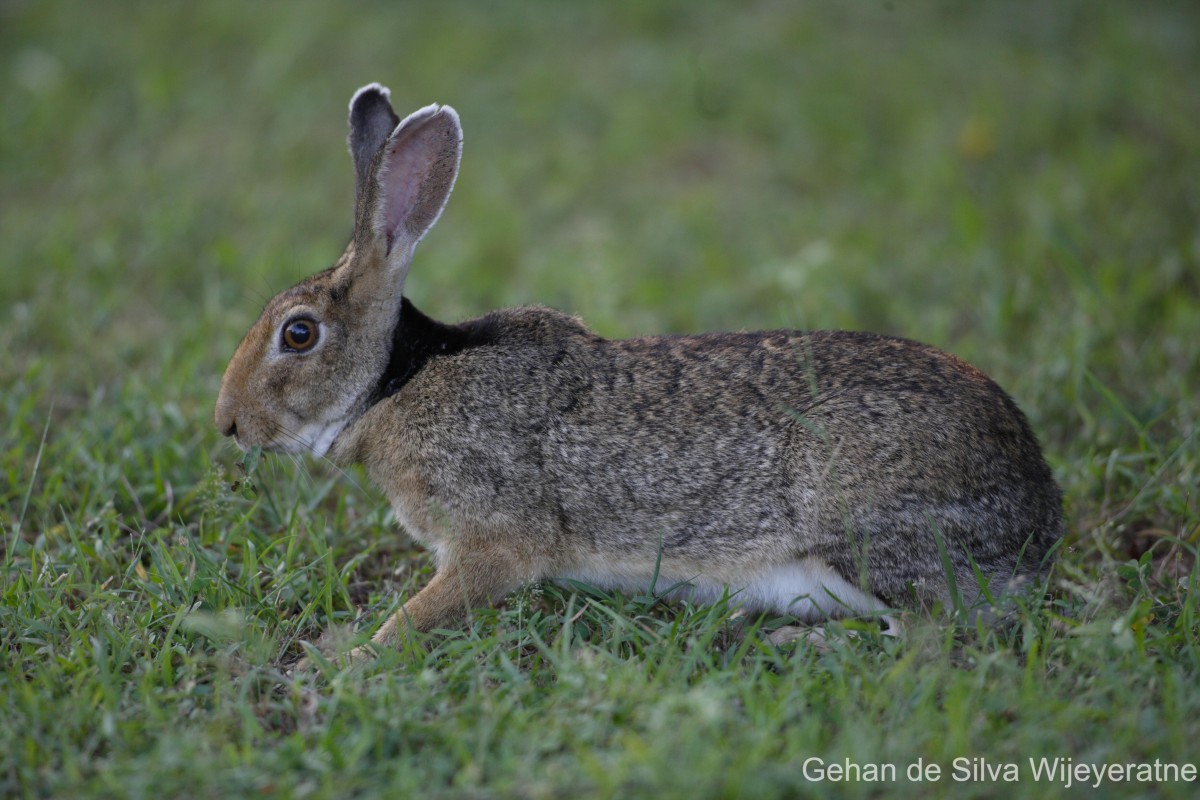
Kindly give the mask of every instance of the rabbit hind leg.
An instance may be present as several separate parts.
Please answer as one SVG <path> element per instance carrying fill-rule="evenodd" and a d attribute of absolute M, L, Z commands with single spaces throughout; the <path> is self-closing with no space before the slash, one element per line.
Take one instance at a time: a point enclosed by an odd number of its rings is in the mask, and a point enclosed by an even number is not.
<path fill-rule="evenodd" d="M 792 614 L 810 623 L 836 618 L 860 615 L 877 617 L 884 635 L 897 636 L 901 634 L 901 628 L 895 616 L 887 613 L 888 606 L 878 598 L 848 582 L 821 560 L 810 558 L 770 568 L 759 573 L 747 582 L 739 595 L 746 606 L 782 613 Z M 776 646 L 804 640 L 820 650 L 828 650 L 828 636 L 824 628 L 817 626 L 784 626 L 773 631 L 767 638 Z"/>

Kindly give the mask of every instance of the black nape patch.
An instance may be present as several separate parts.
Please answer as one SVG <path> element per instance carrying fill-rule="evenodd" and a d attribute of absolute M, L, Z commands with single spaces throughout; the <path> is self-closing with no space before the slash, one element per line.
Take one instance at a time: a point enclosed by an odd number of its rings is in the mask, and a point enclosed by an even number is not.
<path fill-rule="evenodd" d="M 484 346 L 492 342 L 492 326 L 487 323 L 486 318 L 457 325 L 448 325 L 432 319 L 422 313 L 406 298 L 402 298 L 402 306 L 393 333 L 389 361 L 372 394 L 369 406 L 399 392 L 432 358 L 451 355 L 472 347 Z"/>

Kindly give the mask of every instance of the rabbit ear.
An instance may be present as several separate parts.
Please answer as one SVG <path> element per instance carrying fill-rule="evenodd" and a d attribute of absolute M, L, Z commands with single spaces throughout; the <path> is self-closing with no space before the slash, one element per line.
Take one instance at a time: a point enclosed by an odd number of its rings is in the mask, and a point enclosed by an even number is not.
<path fill-rule="evenodd" d="M 400 122 L 385 140 L 371 163 L 371 173 L 362 190 L 354 245 L 361 252 L 381 245 L 390 262 L 406 261 L 408 254 L 437 220 L 449 197 L 455 181 L 461 156 L 462 133 L 457 113 L 449 106 L 430 105 L 415 112 Z M 369 127 L 364 127 L 362 137 L 365 146 L 382 115 L 375 114 Z"/>
<path fill-rule="evenodd" d="M 359 89 L 352 98 L 349 108 L 349 127 L 348 144 L 355 170 L 355 191 L 357 210 L 361 214 L 364 195 L 372 170 L 375 157 L 389 136 L 400 122 L 390 103 L 390 90 L 377 83 L 373 83 Z"/>

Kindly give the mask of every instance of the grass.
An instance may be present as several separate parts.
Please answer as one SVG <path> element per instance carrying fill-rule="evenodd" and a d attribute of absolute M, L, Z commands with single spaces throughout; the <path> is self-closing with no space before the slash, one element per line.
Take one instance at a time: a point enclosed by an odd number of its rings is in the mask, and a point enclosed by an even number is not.
<path fill-rule="evenodd" d="M 0 626 L 0 793 L 16 796 L 876 796 L 1064 796 L 1063 783 L 1034 782 L 1026 759 L 1059 756 L 1081 763 L 1195 763 L 1200 714 L 1197 584 L 1200 378 L 1200 140 L 1198 12 L 1188 3 L 1080 3 L 538 4 L 161 4 L 9 3 L 0 8 L 0 313 L 0 528 L 3 544 Z M 364 477 L 267 457 L 247 479 L 209 420 L 224 363 L 266 297 L 332 262 L 350 228 L 351 171 L 343 146 L 345 101 L 371 79 L 391 84 L 398 108 L 453 102 L 466 126 L 465 166 L 447 213 L 419 252 L 407 292 L 427 313 L 453 320 L 506 304 L 541 302 L 580 314 L 603 335 L 730 328 L 847 327 L 900 334 L 951 349 L 995 376 L 1027 410 L 1065 490 L 1070 529 L 1046 599 L 1023 610 L 1014 632 L 983 632 L 939 618 L 915 623 L 900 642 L 862 631 L 825 652 L 730 636 L 724 610 L 539 586 L 371 669 L 298 685 L 280 670 L 325 629 L 366 633 L 431 574 Z M 807 780 L 804 762 L 896 763 L 896 784 Z M 955 758 L 1022 765 L 1019 784 L 954 779 Z M 1192 796 L 1191 783 L 1102 783 L 1101 795 Z M 918 760 L 944 770 L 932 786 L 902 775 Z"/>

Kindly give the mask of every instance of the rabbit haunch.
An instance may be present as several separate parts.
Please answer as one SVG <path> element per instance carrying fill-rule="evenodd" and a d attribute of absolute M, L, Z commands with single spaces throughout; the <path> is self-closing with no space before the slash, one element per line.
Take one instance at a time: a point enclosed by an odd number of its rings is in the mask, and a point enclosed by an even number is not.
<path fill-rule="evenodd" d="M 408 629 L 427 630 L 459 623 L 469 608 L 495 601 L 530 580 L 578 579 L 607 587 L 661 590 L 707 602 L 729 592 L 735 604 L 815 618 L 946 602 L 952 582 L 970 602 L 982 593 L 980 575 L 994 592 L 1039 572 L 1062 530 L 1061 495 L 1025 418 L 1010 399 L 983 374 L 943 351 L 909 341 L 863 333 L 774 331 L 607 340 L 589 331 L 579 320 L 540 306 L 510 309 L 451 326 L 422 315 L 401 293 L 415 247 L 441 214 L 457 176 L 462 138 L 458 115 L 446 106 L 427 106 L 401 121 L 393 112 L 386 89 L 374 84 L 359 91 L 351 102 L 349 139 L 355 174 L 355 231 L 339 262 L 271 300 L 232 357 L 222 381 L 214 420 L 242 446 L 325 455 L 340 464 L 361 463 L 388 496 L 403 527 L 437 554 L 438 572 L 374 637 L 375 644 L 395 646 Z"/>

